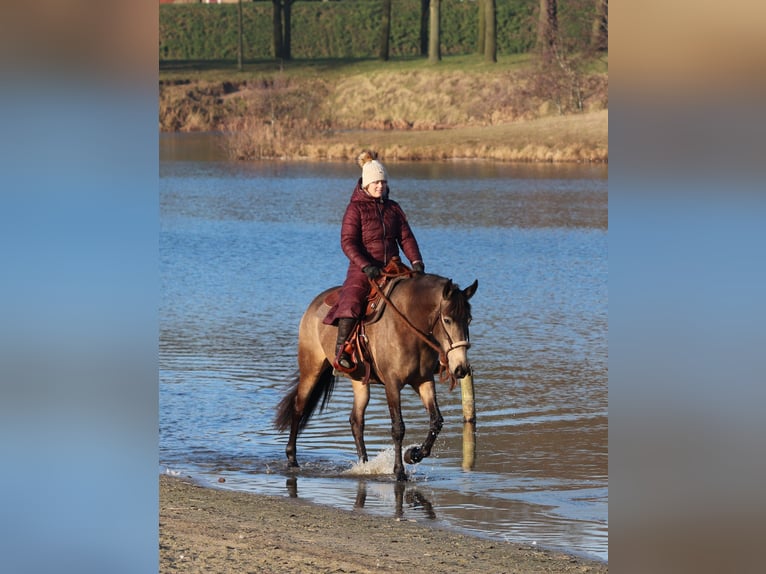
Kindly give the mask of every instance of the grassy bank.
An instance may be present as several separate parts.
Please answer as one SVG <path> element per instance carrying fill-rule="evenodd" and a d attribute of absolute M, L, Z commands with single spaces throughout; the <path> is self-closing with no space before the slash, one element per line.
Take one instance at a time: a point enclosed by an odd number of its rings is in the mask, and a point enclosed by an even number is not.
<path fill-rule="evenodd" d="M 350 159 L 363 147 L 376 148 L 384 159 L 433 159 L 476 158 L 515 161 L 608 161 L 608 79 L 605 59 L 575 66 L 545 70 L 529 55 L 503 57 L 497 64 L 489 64 L 476 56 L 450 57 L 435 67 L 418 58 L 382 62 L 374 60 L 292 62 L 281 66 L 272 62 L 248 63 L 242 72 L 224 63 L 162 65 L 160 72 L 160 129 L 166 131 L 227 131 L 228 150 L 232 158 L 245 159 L 271 158 Z"/>

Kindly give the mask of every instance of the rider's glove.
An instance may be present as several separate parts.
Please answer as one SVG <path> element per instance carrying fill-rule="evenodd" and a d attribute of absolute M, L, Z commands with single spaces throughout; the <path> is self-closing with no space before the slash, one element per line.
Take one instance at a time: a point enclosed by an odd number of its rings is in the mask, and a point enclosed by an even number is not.
<path fill-rule="evenodd" d="M 362 270 L 368 278 L 373 279 L 379 277 L 381 273 L 380 267 L 373 265 L 367 265 Z"/>

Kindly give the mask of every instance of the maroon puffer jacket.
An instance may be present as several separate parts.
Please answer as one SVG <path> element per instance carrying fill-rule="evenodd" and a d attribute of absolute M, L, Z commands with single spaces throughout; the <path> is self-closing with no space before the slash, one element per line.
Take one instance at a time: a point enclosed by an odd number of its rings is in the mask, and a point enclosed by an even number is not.
<path fill-rule="evenodd" d="M 360 177 L 354 190 L 342 221 L 341 232 L 341 248 L 350 261 L 350 265 L 360 270 L 369 265 L 376 265 L 382 267 L 393 257 L 399 255 L 399 245 L 411 264 L 422 261 L 419 247 L 405 215 L 398 203 L 388 198 L 389 192 L 388 188 L 381 199 L 375 199 L 369 196 L 362 190 Z"/>
<path fill-rule="evenodd" d="M 398 256 L 400 245 L 411 264 L 422 261 L 419 248 L 402 209 L 395 201 L 388 199 L 388 188 L 381 199 L 373 199 L 362 190 L 360 178 L 355 188 L 343 219 L 341 229 L 341 246 L 349 261 L 346 277 L 338 300 L 322 321 L 326 324 L 335 325 L 340 317 L 357 318 L 362 316 L 364 309 L 364 301 L 370 289 L 369 281 L 361 269 L 372 264 L 382 267 L 393 257 Z"/>

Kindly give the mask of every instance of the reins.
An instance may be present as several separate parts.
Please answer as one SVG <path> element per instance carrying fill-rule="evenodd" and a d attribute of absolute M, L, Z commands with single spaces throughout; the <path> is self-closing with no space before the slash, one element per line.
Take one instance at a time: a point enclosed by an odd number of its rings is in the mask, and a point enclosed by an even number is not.
<path fill-rule="evenodd" d="M 450 391 L 453 390 L 457 383 L 456 377 L 449 371 L 448 360 L 448 355 L 451 351 L 461 347 L 470 347 L 470 343 L 466 341 L 453 342 L 446 328 L 441 310 L 431 326 L 431 332 L 437 321 L 440 320 L 450 346 L 447 352 L 444 352 L 439 345 L 435 344 L 428 335 L 412 324 L 410 320 L 397 308 L 373 279 L 368 279 L 373 287 L 382 298 L 393 310 L 398 317 L 402 319 L 405 323 L 421 340 L 438 353 L 440 368 L 439 372 L 440 382 L 444 382 L 448 378 L 450 382 Z M 396 273 L 381 273 L 386 277 L 392 278 L 412 275 L 409 271 Z"/>

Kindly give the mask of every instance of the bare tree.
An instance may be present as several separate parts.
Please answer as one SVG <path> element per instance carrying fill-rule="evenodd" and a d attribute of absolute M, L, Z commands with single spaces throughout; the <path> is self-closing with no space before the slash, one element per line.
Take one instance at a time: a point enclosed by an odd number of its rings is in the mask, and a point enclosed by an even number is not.
<path fill-rule="evenodd" d="M 544 59 L 547 60 L 553 57 L 558 39 L 558 25 L 557 0 L 540 0 L 540 9 L 538 27 L 537 46 Z"/>
<path fill-rule="evenodd" d="M 392 0 L 383 0 L 382 13 L 382 21 L 379 54 L 379 58 L 384 61 L 389 60 L 391 22 Z"/>
<path fill-rule="evenodd" d="M 592 27 L 591 40 L 591 49 L 595 51 L 604 51 L 608 50 L 608 0 L 595 0 L 595 15 Z"/>
<path fill-rule="evenodd" d="M 243 21 L 242 4 L 242 0 L 238 0 L 238 5 L 238 60 L 237 58 L 238 66 L 238 70 L 241 71 L 243 70 Z"/>
<path fill-rule="evenodd" d="M 477 50 L 476 51 L 478 55 L 483 55 L 485 51 L 486 25 L 485 10 L 485 4 L 484 0 L 477 0 L 478 18 Z"/>
<path fill-rule="evenodd" d="M 272 39 L 274 55 L 276 59 L 291 60 L 291 9 L 292 3 L 296 0 L 272 0 L 273 11 L 272 18 Z"/>
<path fill-rule="evenodd" d="M 440 8 L 441 0 L 430 0 L 429 21 L 429 43 L 428 58 L 431 63 L 436 63 L 441 60 L 440 43 Z"/>
<path fill-rule="evenodd" d="M 429 0 L 421 0 L 420 23 L 420 50 L 421 56 L 428 56 L 428 42 L 429 20 Z"/>
<path fill-rule="evenodd" d="M 483 52 L 485 60 L 492 62 L 497 62 L 497 44 L 496 21 L 496 7 L 495 0 L 479 0 L 484 6 L 485 34 L 484 37 L 484 50 Z"/>
<path fill-rule="evenodd" d="M 285 60 L 291 60 L 291 7 L 295 0 L 282 0 L 283 4 L 283 16 L 284 20 L 283 37 L 283 43 L 282 58 Z"/>
<path fill-rule="evenodd" d="M 282 24 L 282 11 L 281 0 L 272 0 L 272 46 L 275 58 L 278 59 L 282 58 L 283 47 Z"/>

